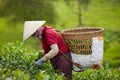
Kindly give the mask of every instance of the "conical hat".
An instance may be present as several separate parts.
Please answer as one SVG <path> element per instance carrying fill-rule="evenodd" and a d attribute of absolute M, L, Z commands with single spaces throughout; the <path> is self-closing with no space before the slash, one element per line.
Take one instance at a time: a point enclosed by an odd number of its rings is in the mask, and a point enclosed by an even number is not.
<path fill-rule="evenodd" d="M 24 26 L 23 40 L 24 41 L 28 39 L 33 33 L 37 31 L 37 29 L 38 29 L 44 25 L 46 21 L 25 21 Z"/>

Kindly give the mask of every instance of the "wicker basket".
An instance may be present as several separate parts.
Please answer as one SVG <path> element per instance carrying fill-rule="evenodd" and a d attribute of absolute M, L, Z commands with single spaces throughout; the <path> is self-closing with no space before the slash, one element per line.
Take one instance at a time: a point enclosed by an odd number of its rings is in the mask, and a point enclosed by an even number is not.
<path fill-rule="evenodd" d="M 62 36 L 71 52 L 73 52 L 79 54 L 83 54 L 88 55 L 92 53 L 92 46 L 91 48 L 92 44 L 92 38 L 95 37 L 103 36 L 103 28 L 77 28 L 77 29 L 63 30 L 61 33 Z"/>

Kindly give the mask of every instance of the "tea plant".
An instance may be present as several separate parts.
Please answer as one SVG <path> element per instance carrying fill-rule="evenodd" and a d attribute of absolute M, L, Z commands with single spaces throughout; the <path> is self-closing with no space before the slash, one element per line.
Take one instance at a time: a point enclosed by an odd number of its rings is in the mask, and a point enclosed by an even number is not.
<path fill-rule="evenodd" d="M 20 75 L 20 80 L 23 80 L 24 78 L 32 80 L 36 79 L 40 79 L 45 80 L 43 79 L 47 80 L 46 79 L 52 80 L 56 80 L 56 78 L 63 78 L 63 77 L 55 73 L 51 66 L 49 61 L 44 64 L 41 69 L 38 69 L 34 64 L 35 60 L 38 58 L 38 54 L 40 58 L 42 55 L 43 54 L 39 51 L 36 51 L 28 47 L 23 46 L 23 44 L 19 42 L 15 42 L 17 43 L 8 43 L 4 45 L 1 46 L 0 53 L 0 75 L 3 80 L 7 78 L 13 80 L 13 79 L 16 80 Z"/>
<path fill-rule="evenodd" d="M 4 45 L 1 45 L 0 52 L 0 80 L 65 80 L 62 73 L 56 74 L 52 67 L 49 60 L 48 62 L 46 62 L 39 70 L 34 64 L 35 61 L 38 57 L 39 54 L 39 58 L 42 57 L 42 52 L 40 51 L 35 51 L 35 50 L 25 46 L 21 43 L 19 42 L 15 42 L 17 43 L 8 43 Z M 81 72 L 74 72 L 73 70 L 73 80 L 120 80 L 120 70 L 118 69 L 111 69 L 108 67 L 107 67 L 108 65 L 104 67 L 106 68 L 102 68 L 98 70 L 91 69 Z"/>

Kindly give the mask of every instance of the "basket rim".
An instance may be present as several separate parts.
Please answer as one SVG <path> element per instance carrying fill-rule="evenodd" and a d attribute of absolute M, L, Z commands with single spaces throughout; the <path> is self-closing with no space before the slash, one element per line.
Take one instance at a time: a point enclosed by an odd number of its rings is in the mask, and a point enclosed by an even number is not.
<path fill-rule="evenodd" d="M 77 34 L 89 34 L 96 33 L 104 31 L 104 28 L 96 27 L 80 27 L 82 28 L 77 28 L 64 30 L 61 31 L 62 34 L 72 34 L 70 35 L 74 34 L 72 35 Z M 91 29 L 92 30 L 97 29 L 99 29 L 95 31 L 83 32 L 75 32 L 77 33 L 73 32 L 68 32 L 67 31 L 82 30 L 90 30 Z M 67 33 L 65 33 L 66 31 Z"/>

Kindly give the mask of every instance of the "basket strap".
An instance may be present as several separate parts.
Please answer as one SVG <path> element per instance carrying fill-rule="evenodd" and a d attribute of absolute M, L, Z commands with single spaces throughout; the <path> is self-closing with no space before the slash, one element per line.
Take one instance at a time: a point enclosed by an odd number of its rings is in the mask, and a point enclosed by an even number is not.
<path fill-rule="evenodd" d="M 84 69 L 80 66 L 79 66 L 76 64 L 66 55 L 60 50 L 59 50 L 61 54 L 62 52 L 62 55 L 66 58 L 73 64 L 80 69 Z"/>

